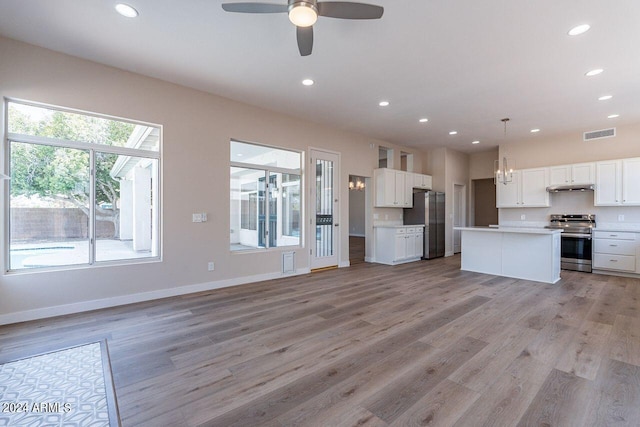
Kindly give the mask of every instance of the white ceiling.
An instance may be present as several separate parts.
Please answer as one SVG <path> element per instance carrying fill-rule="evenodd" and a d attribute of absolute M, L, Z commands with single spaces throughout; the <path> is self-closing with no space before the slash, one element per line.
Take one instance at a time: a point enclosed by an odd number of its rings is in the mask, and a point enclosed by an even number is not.
<path fill-rule="evenodd" d="M 115 1 L 57 0 L 4 0 L 0 2 L 0 35 L 158 78 L 395 143 L 416 147 L 447 146 L 466 152 L 480 151 L 504 142 L 532 143 L 545 136 L 640 123 L 640 0 L 360 0 L 384 6 L 386 12 L 380 21 L 349 21 L 321 17 L 314 27 L 315 42 L 312 56 L 301 58 L 296 47 L 295 28 L 284 14 L 254 15 L 223 12 L 220 0 L 129 0 L 141 16 L 128 20 L 114 12 Z M 590 32 L 570 38 L 566 32 L 579 23 L 591 24 Z M 583 74 L 592 68 L 605 68 L 601 75 L 587 79 Z M 505 139 L 500 118 L 511 117 Z M 305 88 L 301 83 L 302 78 L 313 78 L 317 84 Z M 610 101 L 597 101 L 599 95 L 614 94 Z M 377 106 L 382 98 L 392 102 L 387 108 Z M 428 124 L 417 123 L 421 117 L 429 117 Z M 612 113 L 621 114 L 618 119 L 606 119 Z M 449 130 L 458 130 L 458 136 L 448 136 Z M 528 131 L 533 128 L 543 129 L 536 135 Z"/>

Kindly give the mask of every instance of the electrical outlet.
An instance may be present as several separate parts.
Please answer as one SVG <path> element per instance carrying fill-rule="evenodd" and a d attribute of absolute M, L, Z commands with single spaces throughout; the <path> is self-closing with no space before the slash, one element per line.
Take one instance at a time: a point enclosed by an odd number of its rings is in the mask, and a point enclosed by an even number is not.
<path fill-rule="evenodd" d="M 198 213 L 194 213 L 193 215 L 192 213 L 192 222 L 194 223 L 198 223 L 202 222 L 202 214 Z"/>
<path fill-rule="evenodd" d="M 618 220 L 619 222 L 623 222 L 624 220 L 624 214 L 619 214 L 618 216 Z"/>
<path fill-rule="evenodd" d="M 520 219 L 520 220 L 524 220 L 526 219 L 526 215 L 525 214 L 521 214 Z"/>
<path fill-rule="evenodd" d="M 214 263 L 215 262 L 211 261 L 209 262 L 208 263 L 208 271 L 214 271 L 215 267 Z"/>

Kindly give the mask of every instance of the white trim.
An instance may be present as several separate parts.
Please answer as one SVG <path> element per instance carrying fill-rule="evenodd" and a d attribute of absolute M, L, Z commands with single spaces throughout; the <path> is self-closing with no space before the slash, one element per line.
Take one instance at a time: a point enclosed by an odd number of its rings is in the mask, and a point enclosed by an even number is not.
<path fill-rule="evenodd" d="M 348 261 L 341 261 L 338 266 L 340 268 L 350 267 L 350 261 L 346 260 Z"/>
<path fill-rule="evenodd" d="M 120 147 L 88 142 L 64 140 L 55 138 L 27 135 L 14 133 L 8 133 L 7 136 L 8 141 L 41 145 L 53 146 L 65 148 L 69 148 L 81 150 L 93 150 L 113 154 L 144 158 L 160 159 L 160 152 L 141 149 L 137 149 L 125 147 Z"/>
<path fill-rule="evenodd" d="M 366 257 L 365 256 L 364 261 L 369 263 L 373 263 L 375 262 L 375 258 L 373 257 Z"/>
<path fill-rule="evenodd" d="M 0 325 L 4 325 L 40 319 L 77 313 L 147 301 L 206 291 L 275 279 L 283 277 L 290 277 L 296 275 L 310 274 L 310 268 L 299 268 L 292 274 L 284 274 L 277 272 L 222 280 L 153 291 L 112 297 L 75 303 L 42 308 L 10 313 L 0 315 Z"/>
<path fill-rule="evenodd" d="M 349 237 L 361 237 L 366 238 L 365 234 L 359 233 L 351 233 L 350 232 Z"/>

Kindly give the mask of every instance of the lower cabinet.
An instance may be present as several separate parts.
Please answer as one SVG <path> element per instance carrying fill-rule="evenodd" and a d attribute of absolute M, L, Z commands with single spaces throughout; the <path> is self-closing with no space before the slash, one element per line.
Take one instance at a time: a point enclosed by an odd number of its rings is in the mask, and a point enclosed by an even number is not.
<path fill-rule="evenodd" d="M 420 260 L 423 254 L 424 228 L 413 226 L 391 226 L 387 227 L 375 227 L 375 261 L 378 263 L 393 265 Z"/>
<path fill-rule="evenodd" d="M 593 264 L 594 269 L 610 270 L 631 273 L 635 273 L 637 269 L 636 253 L 638 250 L 638 243 L 637 234 L 633 232 L 620 232 L 594 231 Z"/>

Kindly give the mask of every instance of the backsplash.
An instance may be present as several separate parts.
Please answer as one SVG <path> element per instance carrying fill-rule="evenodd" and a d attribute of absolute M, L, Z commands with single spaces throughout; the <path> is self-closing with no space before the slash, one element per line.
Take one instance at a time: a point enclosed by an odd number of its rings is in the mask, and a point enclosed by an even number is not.
<path fill-rule="evenodd" d="M 539 208 L 511 208 L 499 209 L 499 225 L 512 226 L 536 227 L 547 225 L 550 214 L 595 214 L 598 228 L 640 229 L 640 207 L 629 207 L 625 206 L 609 207 L 594 206 L 594 192 L 564 192 L 550 194 L 551 207 Z M 524 214 L 524 219 L 520 218 Z"/>

